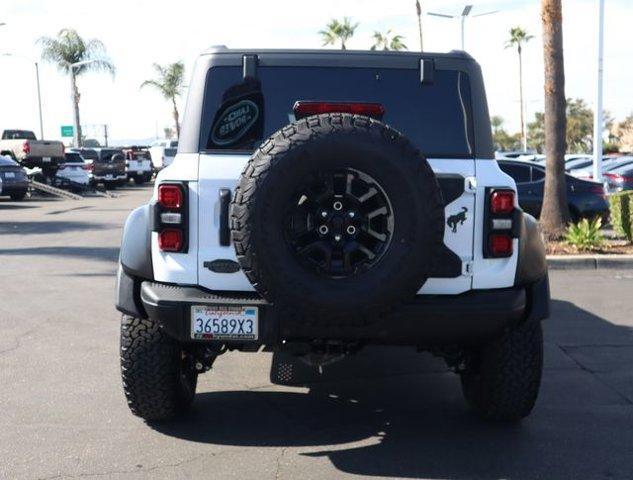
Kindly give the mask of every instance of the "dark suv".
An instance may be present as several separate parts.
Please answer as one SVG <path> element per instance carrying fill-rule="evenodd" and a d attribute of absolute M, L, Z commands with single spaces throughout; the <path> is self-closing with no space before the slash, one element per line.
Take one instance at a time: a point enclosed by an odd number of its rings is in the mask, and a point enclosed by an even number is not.
<path fill-rule="evenodd" d="M 74 148 L 70 150 L 80 153 L 86 162 L 90 173 L 90 180 L 91 184 L 103 183 L 107 188 L 111 188 L 125 184 L 127 182 L 126 163 L 123 150 L 113 148 L 102 147 L 98 148 Z"/>

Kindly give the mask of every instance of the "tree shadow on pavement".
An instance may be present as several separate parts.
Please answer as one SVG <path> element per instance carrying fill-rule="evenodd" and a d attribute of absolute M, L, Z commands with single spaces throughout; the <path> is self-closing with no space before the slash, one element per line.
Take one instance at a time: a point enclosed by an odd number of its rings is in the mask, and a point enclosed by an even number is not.
<path fill-rule="evenodd" d="M 540 398 L 532 415 L 519 424 L 491 424 L 482 421 L 469 412 L 461 394 L 458 377 L 449 372 L 438 360 L 404 349 L 372 348 L 328 368 L 318 382 L 309 385 L 309 393 L 262 390 L 209 392 L 198 394 L 191 413 L 172 423 L 151 426 L 162 433 L 192 441 L 223 445 L 271 447 L 298 447 L 299 455 L 293 462 L 305 462 L 312 457 L 326 457 L 342 472 L 359 475 L 386 477 L 473 479 L 527 479 L 630 478 L 633 471 L 633 403 L 633 373 L 630 368 L 633 357 L 633 336 L 631 328 L 618 326 L 566 302 L 552 301 L 552 318 L 546 321 L 546 364 Z"/>

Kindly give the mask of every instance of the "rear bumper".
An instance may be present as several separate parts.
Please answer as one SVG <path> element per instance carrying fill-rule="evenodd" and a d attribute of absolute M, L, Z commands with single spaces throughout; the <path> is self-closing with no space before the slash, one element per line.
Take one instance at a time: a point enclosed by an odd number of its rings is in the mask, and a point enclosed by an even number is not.
<path fill-rule="evenodd" d="M 260 339 L 254 343 L 274 345 L 283 341 L 334 340 L 379 344 L 424 346 L 437 345 L 478 343 L 492 337 L 505 328 L 527 321 L 539 321 L 549 316 L 549 284 L 546 276 L 529 285 L 504 289 L 476 290 L 459 295 L 418 296 L 410 303 L 377 322 L 361 326 L 337 326 L 299 325 L 282 316 L 278 310 L 255 293 L 239 292 L 212 292 L 194 287 L 182 287 L 147 281 L 139 283 L 139 302 L 146 315 L 159 323 L 169 335 L 183 342 L 214 342 L 206 340 L 191 340 L 190 335 L 190 313 L 192 305 L 251 305 L 259 308 Z M 238 347 L 246 342 L 235 342 Z"/>
<path fill-rule="evenodd" d="M 127 174 L 110 174 L 98 175 L 92 174 L 89 178 L 93 181 L 108 181 L 106 182 L 125 180 L 127 179 Z"/>
<path fill-rule="evenodd" d="M 38 167 L 42 168 L 49 167 L 55 167 L 64 162 L 65 160 L 64 156 L 60 157 L 26 156 L 21 159 L 19 163 L 20 163 L 27 168 L 34 168 Z M 43 160 L 46 158 L 50 160 Z"/>
<path fill-rule="evenodd" d="M 29 182 L 27 181 L 20 181 L 8 182 L 4 180 L 1 185 L 0 190 L 0 195 L 4 195 L 17 194 L 25 192 L 28 190 Z"/>

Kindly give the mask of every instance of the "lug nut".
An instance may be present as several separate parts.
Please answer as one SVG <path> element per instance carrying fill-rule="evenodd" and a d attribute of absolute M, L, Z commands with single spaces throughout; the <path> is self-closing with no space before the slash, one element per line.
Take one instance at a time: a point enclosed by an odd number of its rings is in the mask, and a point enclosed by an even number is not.
<path fill-rule="evenodd" d="M 326 218 L 328 214 L 327 211 L 322 211 L 321 213 L 321 217 Z"/>
<path fill-rule="evenodd" d="M 334 210 L 339 211 L 343 208 L 343 204 L 339 201 L 335 201 L 333 205 Z"/>
<path fill-rule="evenodd" d="M 350 211 L 349 210 L 348 215 L 350 218 L 354 218 L 355 217 L 355 213 L 354 211 Z"/>
<path fill-rule="evenodd" d="M 318 230 L 320 234 L 325 235 L 329 232 L 329 229 L 327 225 L 321 225 Z"/>
<path fill-rule="evenodd" d="M 196 362 L 195 364 L 195 368 L 198 372 L 202 372 L 204 369 L 204 367 L 202 363 L 200 362 Z"/>
<path fill-rule="evenodd" d="M 341 235 L 338 235 L 338 234 L 334 236 L 335 241 L 339 242 L 340 240 L 341 242 L 341 237 L 342 239 Z"/>
<path fill-rule="evenodd" d="M 346 230 L 349 235 L 354 235 L 356 233 L 356 229 L 353 225 L 349 225 Z"/>

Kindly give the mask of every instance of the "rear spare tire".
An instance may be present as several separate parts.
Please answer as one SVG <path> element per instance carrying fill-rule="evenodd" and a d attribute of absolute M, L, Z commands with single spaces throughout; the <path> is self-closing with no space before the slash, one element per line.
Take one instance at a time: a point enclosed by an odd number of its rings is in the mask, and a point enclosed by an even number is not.
<path fill-rule="evenodd" d="M 405 300 L 412 298 L 428 277 L 443 242 L 444 218 L 442 197 L 433 171 L 418 150 L 399 132 L 369 117 L 345 114 L 322 114 L 299 120 L 276 132 L 257 149 L 243 171 L 231 205 L 231 232 L 238 260 L 246 276 L 263 297 L 289 312 L 288 320 L 354 321 L 373 318 Z"/>

